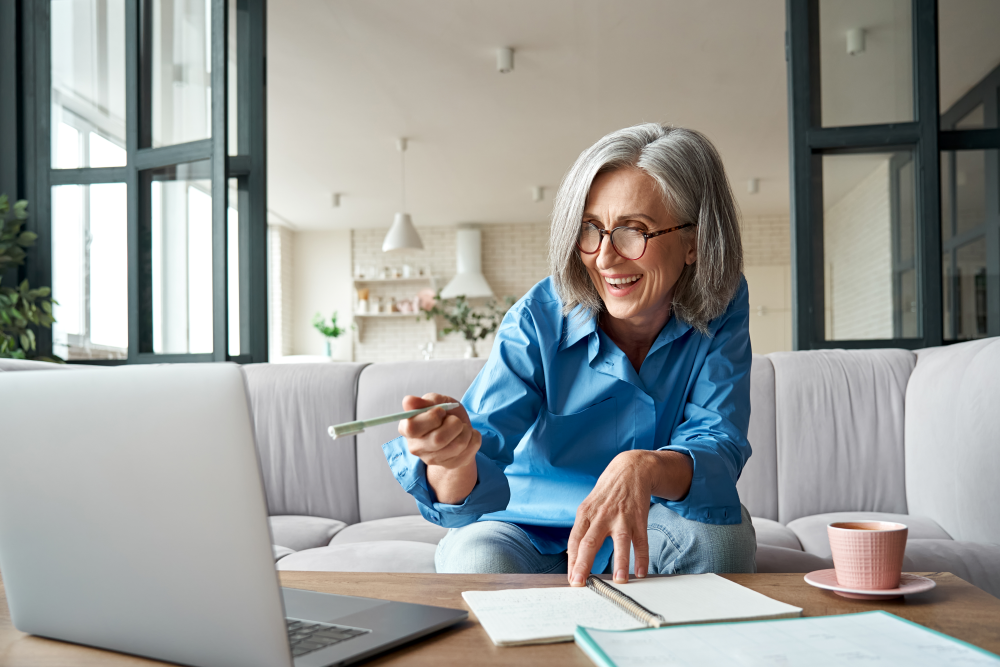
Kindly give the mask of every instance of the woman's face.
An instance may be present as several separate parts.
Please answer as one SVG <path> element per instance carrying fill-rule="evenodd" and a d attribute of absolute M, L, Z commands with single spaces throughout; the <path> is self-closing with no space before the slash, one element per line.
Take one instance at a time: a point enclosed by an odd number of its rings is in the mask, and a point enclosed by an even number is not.
<path fill-rule="evenodd" d="M 677 231 L 648 239 L 645 251 L 641 258 L 634 260 L 625 259 L 616 252 L 608 236 L 604 236 L 599 251 L 594 254 L 579 254 L 611 317 L 640 325 L 659 319 L 665 320 L 672 297 L 673 289 L 685 265 L 693 264 L 696 259 L 694 235 Z M 639 168 L 624 168 L 599 175 L 593 182 L 585 206 L 582 223 L 589 222 L 606 231 L 622 226 L 629 226 L 650 233 L 680 225 L 668 211 L 655 181 Z"/>

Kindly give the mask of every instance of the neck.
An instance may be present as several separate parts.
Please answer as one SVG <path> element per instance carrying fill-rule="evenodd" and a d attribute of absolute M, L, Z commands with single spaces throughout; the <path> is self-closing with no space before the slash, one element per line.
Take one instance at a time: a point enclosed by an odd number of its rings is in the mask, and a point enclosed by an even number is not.
<path fill-rule="evenodd" d="M 637 372 L 656 339 L 669 319 L 671 311 L 670 305 L 671 301 L 667 299 L 667 305 L 660 311 L 654 314 L 637 316 L 626 319 L 615 318 L 606 312 L 601 314 L 599 322 L 600 327 L 619 348 L 624 352 Z"/>

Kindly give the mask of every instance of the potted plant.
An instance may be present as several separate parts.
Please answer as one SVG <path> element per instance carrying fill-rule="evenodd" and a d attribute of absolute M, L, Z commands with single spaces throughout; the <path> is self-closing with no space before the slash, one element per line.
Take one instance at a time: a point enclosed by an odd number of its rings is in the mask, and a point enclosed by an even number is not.
<path fill-rule="evenodd" d="M 30 288 L 28 280 L 24 280 L 16 287 L 8 287 L 0 284 L 0 357 L 22 359 L 31 358 L 44 361 L 63 362 L 57 357 L 38 357 L 34 355 L 36 348 L 36 339 L 33 327 L 39 326 L 49 328 L 54 321 L 52 306 L 57 302 L 50 298 L 50 287 Z M 20 230 L 27 217 L 27 200 L 18 200 L 11 209 L 7 196 L 0 193 L 0 282 L 6 269 L 23 265 L 26 257 L 26 250 L 35 244 L 37 234 Z"/>
<path fill-rule="evenodd" d="M 466 341 L 465 358 L 474 358 L 478 356 L 475 346 L 476 342 L 485 338 L 496 331 L 505 313 L 516 300 L 510 296 L 505 297 L 504 306 L 500 306 L 494 299 L 490 299 L 481 306 L 472 306 L 464 296 L 460 295 L 452 299 L 441 299 L 440 290 L 431 299 L 428 294 L 421 293 L 418 298 L 426 320 L 441 317 L 449 324 L 440 331 L 444 336 L 453 333 L 460 333 Z"/>
<path fill-rule="evenodd" d="M 329 325 L 318 311 L 313 318 L 313 325 L 324 337 L 324 348 L 326 357 L 332 357 L 332 349 L 331 340 L 337 340 L 347 329 L 337 326 L 337 320 L 338 312 L 334 311 L 330 319 Z"/>

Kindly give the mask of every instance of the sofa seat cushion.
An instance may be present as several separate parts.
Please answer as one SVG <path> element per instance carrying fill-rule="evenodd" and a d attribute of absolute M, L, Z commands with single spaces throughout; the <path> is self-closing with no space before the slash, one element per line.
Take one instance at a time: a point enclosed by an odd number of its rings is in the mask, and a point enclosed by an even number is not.
<path fill-rule="evenodd" d="M 751 517 L 752 523 L 755 530 L 757 546 L 766 545 L 802 551 L 802 547 L 797 536 L 787 527 L 775 521 L 758 517 Z"/>
<path fill-rule="evenodd" d="M 827 531 L 828 524 L 833 522 L 854 521 L 881 521 L 902 523 L 908 527 L 908 540 L 919 539 L 950 540 L 951 536 L 934 521 L 926 517 L 903 514 L 871 512 L 834 512 L 814 515 L 797 519 L 788 523 L 787 528 L 794 532 L 805 551 L 826 558 L 832 556 Z"/>
<path fill-rule="evenodd" d="M 965 541 L 934 539 L 908 539 L 904 559 L 903 570 L 909 572 L 949 572 L 969 582 L 996 597 L 1000 597 L 1000 545 Z"/>
<path fill-rule="evenodd" d="M 437 546 L 424 542 L 390 540 L 374 542 L 352 543 L 310 549 L 289 555 L 278 561 L 276 565 L 279 570 L 359 572 L 435 573 L 434 557 Z"/>
<path fill-rule="evenodd" d="M 758 544 L 756 554 L 756 565 L 758 573 L 806 573 L 818 570 L 833 568 L 832 559 L 819 557 L 813 554 L 798 550 L 765 544 Z"/>
<path fill-rule="evenodd" d="M 295 551 L 286 547 L 276 545 L 272 545 L 272 549 L 275 561 L 277 561 L 295 552 Z"/>
<path fill-rule="evenodd" d="M 449 530 L 424 519 L 421 515 L 408 515 L 367 521 L 348 526 L 333 536 L 330 546 L 362 542 L 401 541 L 419 542 L 436 545 Z"/>
<path fill-rule="evenodd" d="M 273 544 L 297 551 L 326 546 L 335 535 L 347 526 L 343 521 L 319 517 L 296 515 L 279 515 L 269 517 Z"/>

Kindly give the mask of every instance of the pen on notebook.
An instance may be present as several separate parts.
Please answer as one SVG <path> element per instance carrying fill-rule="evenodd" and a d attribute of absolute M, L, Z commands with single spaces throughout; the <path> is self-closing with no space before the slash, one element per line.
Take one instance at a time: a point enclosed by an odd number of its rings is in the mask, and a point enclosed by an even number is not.
<path fill-rule="evenodd" d="M 461 403 L 445 403 L 388 415 L 371 419 L 349 422 L 328 427 L 328 432 L 331 438 L 335 438 L 361 434 L 365 428 L 379 425 L 410 418 L 436 408 L 441 408 L 446 411 L 459 407 Z"/>

